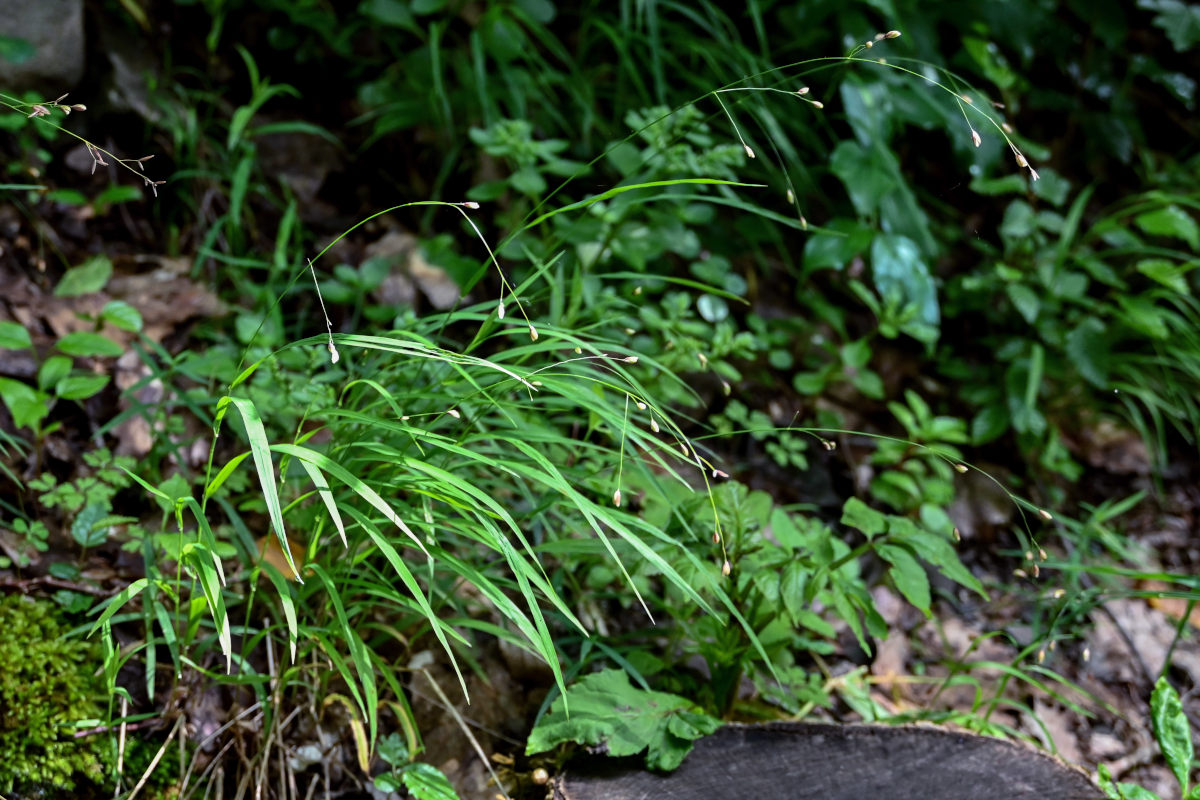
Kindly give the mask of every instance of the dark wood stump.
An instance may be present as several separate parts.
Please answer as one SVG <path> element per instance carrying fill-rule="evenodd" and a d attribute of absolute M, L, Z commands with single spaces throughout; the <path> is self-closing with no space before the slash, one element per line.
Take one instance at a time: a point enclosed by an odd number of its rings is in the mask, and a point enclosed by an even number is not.
<path fill-rule="evenodd" d="M 637 760 L 592 758 L 571 766 L 555 780 L 554 797 L 559 800 L 691 800 L 745 800 L 750 797 L 777 800 L 1035 800 L 1094 800 L 1104 796 L 1083 772 L 1024 745 L 935 727 L 779 723 L 764 725 L 727 725 L 711 736 L 700 739 L 679 770 L 662 776 L 637 768 Z"/>

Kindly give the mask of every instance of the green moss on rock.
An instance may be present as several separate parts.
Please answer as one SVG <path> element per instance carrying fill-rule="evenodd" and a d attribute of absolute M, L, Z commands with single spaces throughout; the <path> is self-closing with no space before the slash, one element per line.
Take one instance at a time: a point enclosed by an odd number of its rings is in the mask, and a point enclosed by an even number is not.
<path fill-rule="evenodd" d="M 101 717 L 93 647 L 84 641 L 65 639 L 66 630 L 52 604 L 20 596 L 0 597 L 0 786 L 5 796 L 52 797 L 75 789 L 79 782 L 98 783 L 103 777 L 101 737 L 73 737 L 70 722 Z"/>

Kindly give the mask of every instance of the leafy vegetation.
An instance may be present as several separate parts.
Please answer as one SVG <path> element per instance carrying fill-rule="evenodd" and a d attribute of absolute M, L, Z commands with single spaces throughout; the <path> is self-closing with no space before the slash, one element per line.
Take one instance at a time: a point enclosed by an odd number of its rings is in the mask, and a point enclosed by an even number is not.
<path fill-rule="evenodd" d="M 1149 579 L 1194 602 L 1194 585 L 1121 533 L 1114 522 L 1162 485 L 1173 464 L 1193 463 L 1200 429 L 1197 158 L 1143 117 L 1129 82 L 1153 96 L 1153 119 L 1174 118 L 1196 102 L 1181 58 L 1198 44 L 1175 5 L 1074 2 L 921 8 L 914 2 L 785 4 L 730 14 L 717 5 L 371 2 L 358 5 L 208 0 L 153 10 L 154 22 L 182 32 L 176 46 L 155 39 L 138 4 L 108 3 L 105 32 L 151 46 L 161 60 L 140 78 L 126 110 L 2 95 L 11 196 L 25 219 L 87 229 L 158 255 L 175 315 L 124 288 L 138 261 L 72 241 L 28 277 L 29 315 L 0 322 L 0 352 L 22 367 L 0 376 L 0 466 L 15 487 L 1 496 L 6 570 L 38 572 L 105 647 L 99 668 L 110 696 L 155 719 L 210 714 L 188 698 L 225 691 L 254 722 L 214 721 L 247 756 L 229 789 L 293 780 L 318 763 L 350 763 L 379 790 L 439 799 L 455 795 L 446 776 L 426 759 L 416 677 L 437 661 L 453 676 L 443 695 L 470 698 L 492 646 L 538 664 L 548 696 L 521 722 L 531 755 L 574 741 L 670 770 L 720 721 L 829 713 L 946 720 L 994 734 L 1020 734 L 997 709 L 1032 711 L 1014 684 L 1083 712 L 1088 692 L 1041 661 L 1087 628 L 1088 612 Z M 920 665 L 935 697 L 966 685 L 977 695 L 968 708 L 889 709 L 862 668 L 830 669 L 830 659 L 871 658 L 894 631 L 880 604 L 890 592 L 926 620 L 1011 594 L 1021 613 L 982 637 L 1018 641 L 1010 660 Z M 1159 688 L 1152 699 L 1160 745 L 1185 794 L 1191 757 L 1179 704 Z M 995 483 L 1008 508 L 999 529 L 961 543 L 966 486 Z M 170 169 L 95 146 L 102 125 L 151 143 Z M 1131 21 L 1171 42 L 1173 53 L 1115 58 Z M 1080 487 L 1105 470 L 1150 480 L 1128 498 L 1096 497 Z M 97 176 L 60 172 L 65 143 L 78 143 Z M 1081 97 L 1068 136 L 1055 133 L 1066 97 Z M 110 579 L 95 577 L 95 560 L 125 565 Z M 159 199 L 138 206 L 127 175 Z M 54 774 L 101 774 L 95 760 Z M 110 713 L 108 737 L 130 721 Z M 67 303 L 69 324 L 45 308 Z"/>

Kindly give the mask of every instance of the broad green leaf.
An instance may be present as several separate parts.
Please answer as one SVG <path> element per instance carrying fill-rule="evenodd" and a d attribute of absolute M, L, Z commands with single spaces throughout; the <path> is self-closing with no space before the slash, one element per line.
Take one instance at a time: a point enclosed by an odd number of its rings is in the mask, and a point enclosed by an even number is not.
<path fill-rule="evenodd" d="M 125 301 L 115 300 L 107 303 L 101 313 L 101 319 L 124 331 L 131 332 L 139 332 L 143 326 L 143 319 L 139 310 Z"/>
<path fill-rule="evenodd" d="M 68 269 L 53 291 L 56 297 L 72 297 L 99 291 L 105 286 L 112 275 L 113 267 L 107 256 L 100 254 L 90 258 L 81 265 Z"/>
<path fill-rule="evenodd" d="M 830 168 L 843 183 L 860 217 L 873 217 L 877 211 L 882 197 L 897 188 L 898 184 L 892 173 L 858 142 L 846 139 L 838 145 L 830 156 Z"/>
<path fill-rule="evenodd" d="M 110 377 L 106 375 L 77 375 L 66 377 L 58 381 L 55 386 L 55 394 L 62 399 L 71 400 L 81 400 L 91 397 L 101 391 L 110 381 Z"/>
<path fill-rule="evenodd" d="M 1193 264 L 1180 264 L 1163 258 L 1154 258 L 1140 260 L 1136 265 L 1139 272 L 1179 294 L 1190 294 L 1190 289 L 1186 275 L 1195 268 Z"/>
<path fill-rule="evenodd" d="M 24 349 L 32 346 L 30 334 L 24 326 L 14 321 L 5 320 L 0 322 L 0 349 Z"/>
<path fill-rule="evenodd" d="M 1200 226 L 1188 212 L 1176 205 L 1172 204 L 1137 216 L 1134 222 L 1144 232 L 1151 235 L 1175 237 L 1186 242 L 1192 251 L 1200 250 Z"/>
<path fill-rule="evenodd" d="M 868 539 L 884 532 L 887 528 L 887 518 L 884 514 L 869 507 L 861 500 L 856 497 L 851 497 L 845 502 L 841 519 L 842 524 L 855 528 L 862 532 Z"/>
<path fill-rule="evenodd" d="M 73 538 L 81 547 L 88 548 L 97 547 L 107 539 L 107 528 L 96 524 L 108 515 L 108 508 L 99 504 L 92 504 L 81 510 L 76 516 L 71 526 L 71 533 Z"/>
<path fill-rule="evenodd" d="M 83 331 L 68 333 L 56 343 L 56 347 L 65 354 L 77 357 L 118 357 L 125 351 L 122 347 L 111 339 L 101 334 Z"/>
<path fill-rule="evenodd" d="M 432 765 L 422 762 L 416 762 L 405 768 L 401 775 L 401 779 L 410 796 L 418 800 L 460 800 L 448 778 L 438 769 Z"/>
<path fill-rule="evenodd" d="M 62 380 L 70 374 L 73 366 L 73 360 L 69 357 L 61 355 L 54 355 L 46 359 L 39 368 L 37 376 L 39 388 L 45 391 L 52 389 Z"/>
<path fill-rule="evenodd" d="M 20 381 L 5 377 L 0 377 L 0 397 L 8 409 L 17 427 L 37 427 L 38 423 L 50 413 L 49 396 Z"/>
<path fill-rule="evenodd" d="M 1182 795 L 1186 795 L 1190 782 L 1190 770 L 1194 754 L 1190 724 L 1184 712 L 1179 694 L 1164 677 L 1158 677 L 1151 698 L 1151 708 L 1154 733 L 1166 761 L 1176 778 Z"/>
<path fill-rule="evenodd" d="M 1110 352 L 1105 326 L 1099 319 L 1090 316 L 1083 319 L 1066 337 L 1066 354 L 1071 362 L 1087 382 L 1098 388 L 1103 389 L 1107 386 Z"/>
<path fill-rule="evenodd" d="M 906 305 L 910 304 L 916 307 L 919 321 L 935 328 L 940 324 L 940 313 L 934 281 L 916 243 L 905 236 L 882 234 L 876 236 L 871 247 L 872 268 L 876 288 L 884 298 L 898 295 Z"/>
<path fill-rule="evenodd" d="M 913 555 L 911 551 L 904 546 L 882 543 L 875 548 L 879 556 L 890 564 L 889 574 L 897 588 L 912 605 L 923 612 L 927 617 L 931 616 L 930 606 L 932 601 L 929 582 L 924 569 Z"/>
<path fill-rule="evenodd" d="M 624 671 L 611 669 L 587 675 L 568 689 L 565 699 L 561 695 L 530 734 L 526 754 L 543 752 L 565 742 L 571 741 L 590 746 L 606 746 L 608 754 L 615 757 L 630 756 L 645 750 L 647 768 L 668 771 L 677 767 L 692 748 L 692 741 L 716 730 L 721 725 L 720 720 L 704 714 L 690 701 L 675 695 L 635 688 Z"/>

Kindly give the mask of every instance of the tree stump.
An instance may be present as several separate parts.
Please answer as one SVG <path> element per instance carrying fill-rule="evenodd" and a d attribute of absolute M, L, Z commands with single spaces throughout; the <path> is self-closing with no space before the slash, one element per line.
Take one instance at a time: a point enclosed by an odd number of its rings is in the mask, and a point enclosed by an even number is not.
<path fill-rule="evenodd" d="M 1000 798 L 1007 800 L 1094 800 L 1104 796 L 1083 772 L 1022 744 L 926 726 L 901 726 L 775 723 L 763 725 L 727 725 L 711 736 L 699 740 L 678 771 L 660 775 L 637 768 L 638 759 L 608 759 L 593 757 L 572 765 L 554 781 L 555 800 L 632 800 L 649 797 L 658 800 L 743 800 L 748 797 L 781 800 L 973 800 Z"/>

